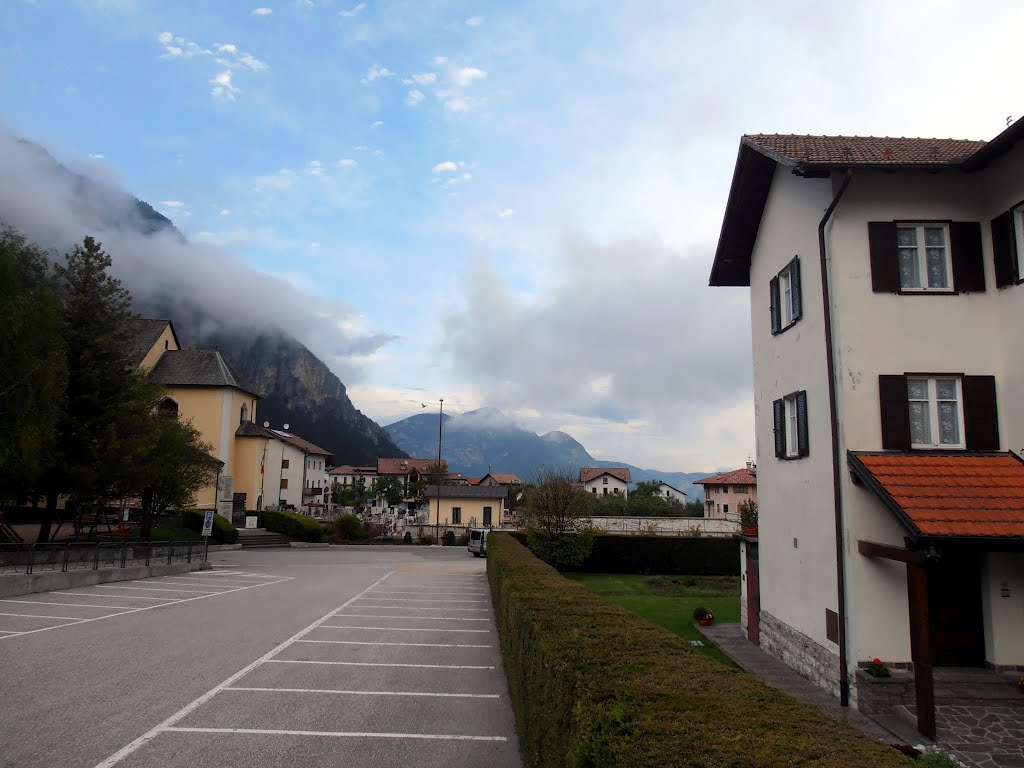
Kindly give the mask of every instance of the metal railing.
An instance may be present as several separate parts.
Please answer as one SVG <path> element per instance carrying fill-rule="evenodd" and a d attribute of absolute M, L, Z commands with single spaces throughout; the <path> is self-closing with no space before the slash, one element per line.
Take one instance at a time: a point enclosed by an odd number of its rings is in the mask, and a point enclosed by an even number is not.
<path fill-rule="evenodd" d="M 83 542 L 16 544 L 0 544 L 0 574 L 9 573 L 67 572 L 77 570 L 97 570 L 103 568 L 120 568 L 137 565 L 171 564 L 178 562 L 206 561 L 208 540 L 200 541 L 154 542 Z"/>

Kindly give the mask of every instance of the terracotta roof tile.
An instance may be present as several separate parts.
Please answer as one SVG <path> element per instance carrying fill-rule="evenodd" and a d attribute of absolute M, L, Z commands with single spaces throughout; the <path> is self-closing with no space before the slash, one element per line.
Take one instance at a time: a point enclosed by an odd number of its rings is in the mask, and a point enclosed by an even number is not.
<path fill-rule="evenodd" d="M 756 471 L 748 468 L 741 468 L 705 478 L 701 480 L 694 481 L 694 484 L 705 485 L 757 485 Z"/>
<path fill-rule="evenodd" d="M 400 475 L 406 475 L 414 469 L 421 474 L 426 473 L 432 465 L 437 463 L 436 459 L 419 459 L 379 458 L 377 468 L 379 474 Z"/>
<path fill-rule="evenodd" d="M 605 474 L 615 477 L 624 482 L 628 483 L 632 482 L 630 468 L 620 467 L 583 467 L 580 471 L 580 481 L 584 483 L 589 482 L 600 477 Z"/>
<path fill-rule="evenodd" d="M 512 473 L 508 473 L 492 472 L 487 475 L 500 484 L 504 485 L 513 484 L 521 484 L 522 482 L 516 474 Z"/>
<path fill-rule="evenodd" d="M 858 461 L 880 487 L 882 500 L 887 501 L 886 496 L 899 507 L 908 522 L 923 536 L 972 537 L 1024 537 L 1024 463 L 1011 454 L 971 455 L 855 454 L 851 455 L 851 466 L 858 475 L 863 476 Z"/>
<path fill-rule="evenodd" d="M 986 141 L 947 139 L 842 136 L 787 135 L 775 134 L 754 134 L 744 136 L 744 141 L 755 148 L 798 164 L 851 166 L 860 165 L 921 165 L 930 166 L 959 164 L 986 145 Z"/>

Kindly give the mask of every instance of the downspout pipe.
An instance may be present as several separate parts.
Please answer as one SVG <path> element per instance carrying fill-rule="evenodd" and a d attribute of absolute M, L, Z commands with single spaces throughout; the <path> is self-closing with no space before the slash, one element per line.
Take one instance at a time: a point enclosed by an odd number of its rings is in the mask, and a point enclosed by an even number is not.
<path fill-rule="evenodd" d="M 847 666 L 847 626 L 843 511 L 841 489 L 841 458 L 840 453 L 837 396 L 837 377 L 835 368 L 832 332 L 831 301 L 827 265 L 826 227 L 852 179 L 852 172 L 847 170 L 839 187 L 818 226 L 818 233 L 823 309 L 831 433 L 836 557 L 839 637 L 840 705 L 848 708 L 850 690 Z"/>

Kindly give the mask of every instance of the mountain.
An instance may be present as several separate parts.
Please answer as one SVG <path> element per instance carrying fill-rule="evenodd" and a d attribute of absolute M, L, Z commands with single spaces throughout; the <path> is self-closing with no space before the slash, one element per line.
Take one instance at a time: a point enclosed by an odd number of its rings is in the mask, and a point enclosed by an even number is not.
<path fill-rule="evenodd" d="M 267 288 L 258 275 L 246 285 L 236 284 L 243 273 L 254 273 L 222 251 L 195 251 L 172 221 L 144 202 L 103 181 L 68 169 L 37 144 L 0 133 L 0 170 L 6 181 L 0 193 L 0 221 L 22 231 L 28 238 L 59 253 L 87 234 L 95 235 L 112 255 L 114 272 L 133 294 L 134 309 L 145 316 L 172 319 L 182 345 L 200 348 L 218 347 L 228 362 L 262 394 L 256 418 L 278 427 L 287 422 L 293 431 L 331 452 L 337 463 L 371 464 L 379 457 L 405 457 L 382 428 L 354 407 L 341 380 L 314 353 L 272 321 L 256 324 L 268 316 L 268 297 L 256 294 L 251 287 Z M 237 297 L 234 306 L 222 300 L 231 292 Z M 249 310 L 247 319 L 238 310 Z M 187 257 L 191 263 L 176 263 Z"/>
<path fill-rule="evenodd" d="M 459 415 L 444 415 L 442 435 L 442 455 L 453 471 L 472 476 L 482 476 L 489 471 L 514 473 L 526 482 L 532 480 L 541 467 L 575 470 L 582 466 L 624 466 L 630 469 L 634 482 L 646 480 L 662 480 L 685 492 L 691 500 L 703 498 L 700 486 L 692 486 L 693 481 L 707 476 L 712 473 L 683 473 L 640 468 L 626 463 L 594 459 L 577 440 L 565 432 L 555 431 L 540 435 L 519 426 L 497 409 L 484 408 Z M 399 447 L 411 456 L 424 459 L 438 454 L 438 418 L 436 414 L 421 413 L 384 427 Z"/>

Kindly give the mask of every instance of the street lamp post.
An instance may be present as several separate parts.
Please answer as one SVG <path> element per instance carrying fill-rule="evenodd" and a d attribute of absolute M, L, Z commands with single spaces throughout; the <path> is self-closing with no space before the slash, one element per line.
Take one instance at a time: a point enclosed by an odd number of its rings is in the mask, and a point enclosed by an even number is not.
<path fill-rule="evenodd" d="M 439 538 L 439 521 L 441 501 L 440 493 L 441 479 L 440 473 L 441 471 L 441 454 L 442 438 L 443 416 L 443 398 L 439 400 L 439 428 L 437 469 L 438 475 L 438 483 L 436 491 L 437 495 L 437 508 L 435 522 L 435 544 L 440 543 Z"/>

